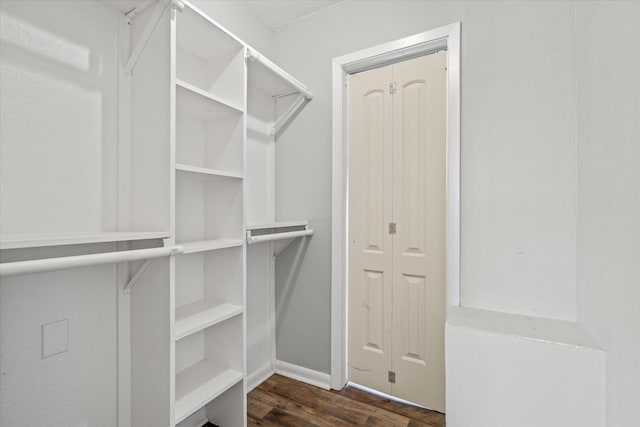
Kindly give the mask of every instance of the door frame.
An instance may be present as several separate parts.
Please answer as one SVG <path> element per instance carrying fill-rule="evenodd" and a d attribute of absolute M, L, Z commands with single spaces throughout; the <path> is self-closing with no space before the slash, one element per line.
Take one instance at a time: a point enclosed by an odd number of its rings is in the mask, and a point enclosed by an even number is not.
<path fill-rule="evenodd" d="M 347 80 L 350 74 L 408 59 L 447 48 L 447 67 L 446 180 L 446 313 L 451 306 L 459 306 L 460 294 L 460 67 L 460 50 L 461 22 L 452 24 L 334 58 L 332 62 L 332 254 L 331 281 L 331 389 L 341 389 L 347 382 L 347 298 L 348 237 L 347 196 L 348 177 Z"/>

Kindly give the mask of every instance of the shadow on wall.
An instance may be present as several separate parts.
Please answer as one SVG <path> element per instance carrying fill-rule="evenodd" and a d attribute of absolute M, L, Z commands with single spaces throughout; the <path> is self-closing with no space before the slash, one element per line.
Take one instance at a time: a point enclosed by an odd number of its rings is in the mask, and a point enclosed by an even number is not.
<path fill-rule="evenodd" d="M 280 284 L 276 283 L 277 294 L 280 298 L 276 298 L 276 331 L 281 328 L 284 318 L 283 313 L 286 313 L 290 303 L 294 284 L 298 282 L 299 277 L 302 265 L 302 260 L 307 252 L 310 242 L 310 237 L 306 237 L 296 240 L 290 244 L 288 248 L 284 250 L 279 261 L 284 263 L 280 266 L 289 272 L 284 283 Z"/>

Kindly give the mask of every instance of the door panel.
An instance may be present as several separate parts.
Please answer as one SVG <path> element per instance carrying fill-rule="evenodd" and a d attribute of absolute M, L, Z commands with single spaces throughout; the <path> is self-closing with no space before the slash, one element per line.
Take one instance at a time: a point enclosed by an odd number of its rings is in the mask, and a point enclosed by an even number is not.
<path fill-rule="evenodd" d="M 391 302 L 392 258 L 391 237 L 386 231 L 391 215 L 392 204 L 391 195 L 391 113 L 392 105 L 388 87 L 391 77 L 391 68 L 374 70 L 351 76 L 349 87 L 349 267 L 349 380 L 388 393 L 392 391 L 386 378 L 391 362 Z"/>
<path fill-rule="evenodd" d="M 444 358 L 445 261 L 445 154 L 446 53 L 442 52 L 351 76 L 349 83 L 349 330 L 349 380 L 366 386 L 441 411 L 445 409 Z M 388 371 L 395 371 L 395 383 L 389 383 Z M 390 234 L 388 223 L 396 223 L 396 234 Z M 389 86 L 393 81 L 395 90 L 392 95 Z"/>
<path fill-rule="evenodd" d="M 393 297 L 394 302 L 392 326 L 393 348 L 392 366 L 396 374 L 396 382 L 393 387 L 393 395 L 444 412 L 444 328 L 445 288 L 445 158 L 446 53 L 442 52 L 394 64 L 393 72 L 397 90 L 394 96 L 393 113 L 393 215 L 398 228 L 393 243 Z"/>

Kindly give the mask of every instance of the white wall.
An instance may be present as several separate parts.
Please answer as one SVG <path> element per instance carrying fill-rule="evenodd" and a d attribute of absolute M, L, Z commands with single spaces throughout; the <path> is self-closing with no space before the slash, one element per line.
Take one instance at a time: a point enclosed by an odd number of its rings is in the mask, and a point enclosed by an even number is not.
<path fill-rule="evenodd" d="M 314 356 L 304 365 L 328 372 L 329 362 L 330 237 L 331 179 L 331 85 L 330 62 L 333 57 L 461 20 L 462 24 L 462 281 L 461 298 L 465 306 L 570 320 L 575 318 L 575 250 L 576 185 L 575 70 L 572 2 L 351 2 L 347 1 L 326 9 L 310 17 L 277 30 L 273 38 L 275 60 L 312 89 L 316 97 L 280 139 L 276 156 L 277 218 L 308 218 L 317 230 L 290 296 L 290 310 L 278 333 L 279 359 L 298 358 L 293 347 L 290 354 L 280 352 L 285 340 L 298 343 Z M 313 333 L 303 334 L 305 320 L 295 313 L 314 314 Z M 546 31 L 538 31 L 542 22 Z"/>
<path fill-rule="evenodd" d="M 262 53 L 267 56 L 271 54 L 271 41 L 272 33 L 270 28 L 251 13 L 249 9 L 242 2 L 230 0 L 193 0 L 190 2 L 200 9 L 221 25 L 241 39 Z"/>
<path fill-rule="evenodd" d="M 578 319 L 598 343 L 607 350 L 607 426 L 640 426 L 640 131 L 640 2 L 577 2 L 578 161 Z"/>
<path fill-rule="evenodd" d="M 306 217 L 317 231 L 290 285 L 284 289 L 285 272 L 291 270 L 294 244 L 278 258 L 277 281 L 279 305 L 278 334 L 278 359 L 325 372 L 330 372 L 330 317 L 331 89 L 330 61 L 333 57 L 461 20 L 462 26 L 462 306 L 571 321 L 578 319 L 607 352 L 607 424 L 612 425 L 637 425 L 640 397 L 638 291 L 638 169 L 638 29 L 640 22 L 637 2 L 511 1 L 345 1 L 275 31 L 273 39 L 274 60 L 311 88 L 315 98 L 279 140 L 276 156 L 277 218 L 282 220 Z"/>
<path fill-rule="evenodd" d="M 4 278 L 0 282 L 0 427 L 41 425 L 58 426 L 81 426 L 86 425 L 108 427 L 115 425 L 117 418 L 117 404 L 116 383 L 117 379 L 116 316 L 116 265 L 107 265 Z M 41 326 L 64 319 L 68 320 L 68 351 L 45 358 L 41 358 Z M 3 254 L 2 263 L 24 259 L 111 251 L 115 249 L 113 244 L 87 246 L 82 245 L 60 252 L 58 248 L 18 250 Z"/>
<path fill-rule="evenodd" d="M 116 14 L 97 2 L 3 1 L 0 17 L 0 34 L 2 57 L 0 76 L 0 95 L 2 99 L 0 135 L 0 233 L 5 234 L 99 231 L 115 229 L 115 179 L 110 179 L 116 172 L 116 107 L 117 96 L 116 63 L 117 23 Z M 69 19 L 74 15 L 81 19 Z"/>
<path fill-rule="evenodd" d="M 96 231 L 114 228 L 117 203 L 115 199 L 116 144 L 116 108 L 117 94 L 116 65 L 117 15 L 97 2 L 2 1 L 0 12 L 0 53 L 2 57 L 0 75 L 1 112 L 0 117 L 0 231 L 4 234 L 81 231 Z M 1 279 L 0 287 L 0 426 L 48 425 L 55 426 L 114 426 L 117 421 L 117 375 L 115 265 L 110 265 Z M 45 358 L 41 355 L 42 325 L 66 319 L 68 323 L 68 351 Z M 38 256 L 46 257 L 114 250 L 114 244 L 82 247 L 3 251 L 2 262 Z"/>
<path fill-rule="evenodd" d="M 552 320 L 458 307 L 450 310 L 446 327 L 447 365 L 447 427 L 524 427 L 557 426 L 566 427 L 605 426 L 605 353 L 593 347 L 574 322 Z"/>

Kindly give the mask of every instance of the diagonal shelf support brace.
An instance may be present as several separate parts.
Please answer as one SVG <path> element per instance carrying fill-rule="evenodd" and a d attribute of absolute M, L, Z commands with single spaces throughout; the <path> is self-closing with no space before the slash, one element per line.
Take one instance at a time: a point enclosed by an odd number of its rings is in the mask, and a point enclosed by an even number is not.
<path fill-rule="evenodd" d="M 142 33 L 140 38 L 131 53 L 124 67 L 124 74 L 131 75 L 136 64 L 144 50 L 163 15 L 166 8 L 169 8 L 173 10 L 182 11 L 186 5 L 180 0 L 159 0 L 156 4 L 147 24 Z"/>
<path fill-rule="evenodd" d="M 289 122 L 297 116 L 297 115 L 305 106 L 310 100 L 300 93 L 296 99 L 290 106 L 275 122 L 271 131 L 273 135 L 277 134 L 279 130 L 285 126 Z"/>
<path fill-rule="evenodd" d="M 155 260 L 155 259 L 147 259 L 143 264 L 136 272 L 134 276 L 132 276 L 128 283 L 124 286 L 123 291 L 124 294 L 127 295 L 131 294 L 132 289 L 139 279 L 144 275 L 147 270 Z"/>
<path fill-rule="evenodd" d="M 274 251 L 272 255 L 274 258 L 281 254 L 295 239 L 296 238 L 291 238 L 287 240 L 277 248 Z M 302 244 L 305 244 L 305 242 L 308 237 L 307 235 L 301 237 L 302 239 Z"/>

